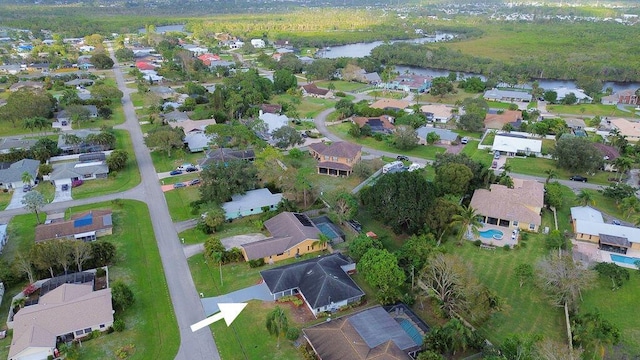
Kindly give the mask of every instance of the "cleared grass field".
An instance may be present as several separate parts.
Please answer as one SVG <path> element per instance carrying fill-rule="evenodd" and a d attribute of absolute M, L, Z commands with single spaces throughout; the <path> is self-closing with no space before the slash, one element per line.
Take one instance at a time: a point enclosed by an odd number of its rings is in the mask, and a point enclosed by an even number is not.
<path fill-rule="evenodd" d="M 623 111 L 619 109 L 614 105 L 592 104 L 578 104 L 574 105 L 547 105 L 547 111 L 559 114 L 574 114 L 580 116 L 590 116 L 613 117 L 636 117 L 635 113 Z"/>
<path fill-rule="evenodd" d="M 556 161 L 549 159 L 528 157 L 526 158 L 508 158 L 507 163 L 512 167 L 511 171 L 514 173 L 537 176 L 542 177 L 546 177 L 545 170 L 554 170 L 558 175 L 558 179 L 568 180 L 569 177 L 576 174 L 564 169 L 561 169 L 556 166 Z M 588 182 L 597 184 L 608 185 L 609 183 L 607 179 L 613 175 L 611 173 L 600 171 L 594 176 L 588 176 Z"/>

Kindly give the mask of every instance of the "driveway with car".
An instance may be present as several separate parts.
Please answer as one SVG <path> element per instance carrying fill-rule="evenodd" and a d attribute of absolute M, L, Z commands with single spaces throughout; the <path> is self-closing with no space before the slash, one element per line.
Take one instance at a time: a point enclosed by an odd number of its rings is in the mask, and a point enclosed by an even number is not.
<path fill-rule="evenodd" d="M 55 194 L 54 198 L 52 202 L 59 202 L 68 201 L 72 200 L 71 189 L 71 185 L 70 187 L 68 184 L 58 185 L 56 187 Z"/>

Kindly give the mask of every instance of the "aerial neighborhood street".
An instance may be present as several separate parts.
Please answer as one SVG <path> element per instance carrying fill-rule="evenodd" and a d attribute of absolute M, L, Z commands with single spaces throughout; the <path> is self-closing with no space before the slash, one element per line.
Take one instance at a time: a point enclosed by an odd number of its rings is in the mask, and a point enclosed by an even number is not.
<path fill-rule="evenodd" d="M 564 6 L 487 5 L 438 3 L 371 6 L 367 2 L 311 1 L 300 7 L 265 1 L 240 9 L 238 3 L 215 4 L 212 16 L 190 2 L 126 7 L 134 17 L 121 15 L 122 5 L 50 4 L 0 6 L 0 236 L 0 320 L 0 358 L 11 360 L 80 359 L 279 360 L 406 359 L 632 359 L 640 350 L 635 312 L 640 290 L 640 64 L 609 38 L 635 45 L 629 30 L 640 25 L 636 5 L 576 8 L 567 16 Z M 536 50 L 536 60 L 512 55 Z M 65 15 L 39 17 L 39 9 Z M 584 67 L 566 66 L 582 56 Z M 520 31 L 505 30 L 516 23 Z"/>

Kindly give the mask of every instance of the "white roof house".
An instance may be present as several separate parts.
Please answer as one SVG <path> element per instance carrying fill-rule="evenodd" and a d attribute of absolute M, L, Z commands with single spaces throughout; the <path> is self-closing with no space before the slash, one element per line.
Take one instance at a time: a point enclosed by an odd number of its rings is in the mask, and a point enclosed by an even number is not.
<path fill-rule="evenodd" d="M 520 152 L 520 153 L 540 155 L 542 147 L 542 141 L 537 139 L 532 139 L 514 136 L 496 135 L 493 143 L 492 150 L 510 155 L 514 155 Z"/>
<path fill-rule="evenodd" d="M 264 40 L 262 39 L 252 39 L 250 44 L 256 48 L 264 48 L 266 45 Z"/>
<path fill-rule="evenodd" d="M 580 102 L 584 102 L 589 103 L 593 100 L 591 97 L 584 93 L 584 91 L 580 89 L 572 89 L 564 87 L 560 87 L 552 90 L 556 92 L 557 96 L 557 101 L 560 101 L 565 98 L 565 96 L 569 94 L 569 93 L 573 93 L 576 97 L 579 103 Z"/>
<path fill-rule="evenodd" d="M 484 93 L 484 99 L 492 101 L 507 101 L 511 102 L 513 101 L 526 102 L 530 102 L 532 99 L 532 95 L 529 93 L 521 91 L 505 90 L 500 90 L 495 88 L 488 90 Z"/>
<path fill-rule="evenodd" d="M 263 113 L 258 116 L 266 125 L 268 129 L 267 132 L 270 133 L 284 126 L 289 126 L 289 119 L 286 115 L 282 115 L 269 113 Z"/>
<path fill-rule="evenodd" d="M 604 223 L 604 220 L 600 211 L 594 209 L 588 206 L 582 206 L 578 207 L 571 207 L 571 215 L 572 219 L 577 220 L 581 220 L 593 222 L 598 223 Z"/>
<path fill-rule="evenodd" d="M 268 188 L 262 188 L 264 189 L 259 189 L 248 191 L 243 195 L 232 195 L 232 202 L 225 202 L 222 206 L 226 214 L 226 219 L 234 219 L 239 217 L 262 213 L 264 208 L 267 207 L 271 210 L 275 210 L 282 199 L 282 193 L 272 194 Z"/>

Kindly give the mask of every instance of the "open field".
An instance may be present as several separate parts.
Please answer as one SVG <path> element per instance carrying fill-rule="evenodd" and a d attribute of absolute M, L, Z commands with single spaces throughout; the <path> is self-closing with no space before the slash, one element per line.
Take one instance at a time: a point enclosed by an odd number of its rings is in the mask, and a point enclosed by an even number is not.
<path fill-rule="evenodd" d="M 542 177 L 546 177 L 545 170 L 554 170 L 558 175 L 558 179 L 567 180 L 571 176 L 576 174 L 564 169 L 557 168 L 555 160 L 541 158 L 528 157 L 524 158 L 508 158 L 507 163 L 511 166 L 511 170 L 513 173 L 517 173 Z M 588 181 L 595 184 L 608 185 L 608 178 L 614 176 L 613 173 L 598 171 L 595 176 L 588 176 Z"/>
<path fill-rule="evenodd" d="M 126 330 L 120 333 L 104 334 L 99 338 L 83 342 L 79 352 L 80 359 L 106 359 L 116 358 L 115 351 L 123 346 L 131 344 L 135 345 L 135 352 L 127 359 L 173 359 L 177 351 L 179 343 L 177 325 L 168 293 L 164 274 L 146 205 L 135 201 L 122 201 L 122 208 L 111 203 L 100 203 L 69 209 L 74 213 L 91 209 L 112 208 L 114 212 L 114 234 L 102 238 L 97 241 L 109 241 L 116 245 L 118 252 L 118 258 L 115 264 L 109 267 L 110 281 L 121 280 L 130 285 L 135 295 L 136 302 L 121 315 L 127 325 Z M 13 240 L 7 244 L 0 259 L 12 259 L 18 251 L 25 252 L 33 245 L 35 215 L 29 214 L 14 217 L 10 224 L 10 231 Z M 0 341 L 0 356 L 7 356 L 10 337 Z M 5 298 L 0 309 L 0 318 L 6 319 L 10 302 Z M 5 297 L 12 297 L 27 284 L 22 284 L 8 290 Z"/>
<path fill-rule="evenodd" d="M 199 192 L 197 186 L 188 186 L 186 187 L 172 190 L 164 192 L 164 193 L 171 217 L 173 221 L 181 221 L 199 217 L 197 215 L 191 215 L 191 207 L 188 205 L 193 201 L 199 199 Z"/>
<path fill-rule="evenodd" d="M 370 85 L 357 82 L 353 82 L 340 80 L 334 81 L 320 81 L 316 82 L 316 85 L 321 88 L 327 88 L 332 83 L 335 87 L 335 91 L 352 92 L 357 92 L 363 89 L 370 87 Z"/>
<path fill-rule="evenodd" d="M 580 116 L 591 117 L 595 116 L 608 117 L 635 117 L 635 113 L 626 112 L 619 109 L 614 105 L 592 104 L 578 104 L 574 105 L 547 105 L 547 111 L 552 113 L 561 114 L 574 114 Z"/>
<path fill-rule="evenodd" d="M 297 111 L 301 118 L 312 118 L 316 117 L 319 113 L 326 109 L 330 108 L 334 106 L 337 100 L 331 100 L 309 97 L 302 97 L 300 105 L 295 105 Z M 292 102 L 292 96 L 290 95 L 284 94 L 275 96 L 269 101 L 272 103 L 278 103 L 281 101 Z"/>

